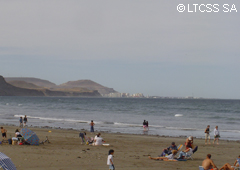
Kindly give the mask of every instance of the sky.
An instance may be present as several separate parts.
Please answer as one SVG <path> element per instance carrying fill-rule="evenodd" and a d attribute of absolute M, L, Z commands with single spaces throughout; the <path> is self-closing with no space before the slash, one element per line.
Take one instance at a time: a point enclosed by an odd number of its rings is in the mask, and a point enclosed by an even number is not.
<path fill-rule="evenodd" d="M 8 1 L 0 0 L 0 75 L 7 77 L 34 77 L 51 81 L 56 84 L 60 84 L 70 81 L 89 79 L 107 87 L 114 88 L 117 92 L 136 93 L 153 96 L 184 97 L 189 96 L 209 98 L 240 99 L 240 66 L 240 19 L 240 0 L 213 0 L 208 2 L 204 0 L 96 0 L 36 0 Z M 180 11 L 180 4 L 185 5 L 185 11 Z"/>

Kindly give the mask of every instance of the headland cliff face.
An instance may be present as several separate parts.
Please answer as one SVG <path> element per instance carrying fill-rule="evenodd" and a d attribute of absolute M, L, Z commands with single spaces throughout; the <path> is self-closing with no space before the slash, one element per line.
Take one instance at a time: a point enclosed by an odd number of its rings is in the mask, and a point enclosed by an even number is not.
<path fill-rule="evenodd" d="M 27 89 L 16 87 L 6 82 L 4 78 L 1 75 L 0 78 L 0 96 L 45 96 L 43 92 L 41 91 L 31 89 Z"/>
<path fill-rule="evenodd" d="M 30 89 L 17 87 L 6 82 L 4 78 L 1 75 L 0 78 L 0 96 L 70 96 L 93 97 L 101 97 L 101 94 L 96 90 L 88 91 L 84 92 L 66 91 L 51 90 L 44 88 Z"/>

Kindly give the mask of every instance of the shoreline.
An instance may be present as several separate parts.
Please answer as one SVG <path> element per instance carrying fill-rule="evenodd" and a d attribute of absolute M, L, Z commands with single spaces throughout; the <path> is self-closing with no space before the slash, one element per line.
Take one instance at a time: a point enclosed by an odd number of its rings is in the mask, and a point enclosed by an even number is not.
<path fill-rule="evenodd" d="M 115 133 L 101 132 L 103 139 L 111 146 L 101 146 L 81 145 L 81 141 L 79 137 L 79 130 L 68 129 L 62 129 L 27 127 L 37 133 L 40 141 L 45 140 L 46 135 L 51 143 L 37 146 L 21 145 L 1 145 L 1 151 L 11 158 L 18 170 L 38 170 L 42 169 L 57 170 L 76 170 L 80 168 L 86 170 L 105 169 L 109 168 L 106 164 L 108 151 L 110 149 L 114 149 L 114 162 L 116 169 L 138 170 L 155 169 L 157 168 L 163 170 L 167 169 L 190 170 L 198 169 L 199 166 L 205 158 L 208 153 L 212 154 L 212 159 L 219 169 L 226 161 L 232 165 L 239 154 L 238 148 L 240 142 L 236 141 L 228 141 L 220 140 L 218 145 L 214 144 L 206 145 L 203 139 L 198 139 L 194 138 L 194 146 L 198 146 L 198 151 L 193 156 L 193 160 L 171 162 L 150 160 L 148 156 L 156 157 L 161 154 L 163 149 L 171 145 L 171 142 L 175 142 L 177 145 L 185 143 L 185 137 L 163 137 L 155 135 L 124 134 L 120 133 Z M 1 125 L 8 131 L 7 134 L 8 138 L 14 135 L 15 129 L 20 127 Z M 86 131 L 88 137 L 94 137 L 97 132 L 91 133 Z"/>
<path fill-rule="evenodd" d="M 102 133 L 116 134 L 131 135 L 138 135 L 153 136 L 160 137 L 177 138 L 182 138 L 186 139 L 188 136 L 182 135 L 176 136 L 172 136 L 153 134 L 134 133 L 115 132 L 110 131 L 108 130 L 104 131 L 98 130 L 100 131 L 96 130 L 94 131 Z M 80 129 L 70 128 L 57 127 L 45 126 L 34 126 L 30 125 L 32 126 L 28 126 L 25 128 L 32 128 L 49 129 L 54 129 L 58 130 L 56 129 L 63 130 L 69 130 L 81 132 L 86 132 L 86 133 L 90 131 L 86 129 L 82 129 L 78 130 Z M 227 142 L 231 141 L 240 142 L 240 139 L 236 140 L 227 139 L 223 139 L 219 138 L 219 140 L 224 141 L 229 141 Z M 11 126 L 9 127 L 14 126 L 19 128 L 21 128 L 13 124 L 4 124 L 0 123 L 0 126 Z M 197 137 L 193 136 L 195 140 L 196 139 L 200 139 L 205 140 L 204 134 L 203 137 Z M 215 138 L 211 137 L 211 141 L 212 140 Z M 192 135 L 188 135 L 190 136 Z"/>

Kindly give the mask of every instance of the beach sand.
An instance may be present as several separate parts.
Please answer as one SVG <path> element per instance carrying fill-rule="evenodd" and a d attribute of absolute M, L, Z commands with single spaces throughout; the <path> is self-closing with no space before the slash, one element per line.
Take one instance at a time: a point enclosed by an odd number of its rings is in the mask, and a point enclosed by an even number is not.
<path fill-rule="evenodd" d="M 172 141 L 176 142 L 176 145 L 185 143 L 185 138 L 162 137 L 158 136 L 125 134 L 117 133 L 111 133 L 101 132 L 103 138 L 111 146 L 101 146 L 81 145 L 81 141 L 79 137 L 79 131 L 73 130 L 34 128 L 28 127 L 36 133 L 41 141 L 48 137 L 51 143 L 46 143 L 43 145 L 36 146 L 20 145 L 0 145 L 0 151 L 4 153 L 11 158 L 18 170 L 76 170 L 108 170 L 107 159 L 109 149 L 114 149 L 114 158 L 113 158 L 116 170 L 120 169 L 125 170 L 149 170 L 153 169 L 168 170 L 196 170 L 202 163 L 208 153 L 212 154 L 212 159 L 219 168 L 225 163 L 227 162 L 232 165 L 239 154 L 240 144 L 238 141 L 220 141 L 220 145 L 205 145 L 204 139 L 194 139 L 194 145 L 199 147 L 197 152 L 193 156 L 193 160 L 172 162 L 151 160 L 147 157 L 150 155 L 154 157 L 161 154 L 163 148 L 169 147 Z M 16 128 L 19 127 L 9 126 L 5 126 L 3 127 L 9 131 L 7 133 L 8 137 L 13 136 Z M 87 136 L 94 137 L 96 133 L 92 133 L 85 131 L 87 132 Z"/>

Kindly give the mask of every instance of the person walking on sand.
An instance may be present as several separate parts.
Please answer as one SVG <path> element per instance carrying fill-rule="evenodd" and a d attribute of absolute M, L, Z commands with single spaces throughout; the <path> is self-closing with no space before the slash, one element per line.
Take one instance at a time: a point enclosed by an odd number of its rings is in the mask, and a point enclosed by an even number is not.
<path fill-rule="evenodd" d="M 115 168 L 113 162 L 113 158 L 114 150 L 112 149 L 110 149 L 108 155 L 107 161 L 107 165 L 109 165 L 109 170 L 115 170 Z"/>
<path fill-rule="evenodd" d="M 7 138 L 7 133 L 6 135 L 7 131 L 7 130 L 2 127 L 1 128 L 2 138 L 5 139 Z"/>
<path fill-rule="evenodd" d="M 205 130 L 205 144 L 207 144 L 207 139 L 209 139 L 209 144 L 211 144 L 210 141 L 210 133 L 209 135 L 210 131 L 210 128 L 209 130 L 210 126 L 209 124 Z"/>
<path fill-rule="evenodd" d="M 25 127 L 27 122 L 28 122 L 26 114 L 23 120 L 24 124 L 24 128 Z"/>
<path fill-rule="evenodd" d="M 90 125 L 89 123 L 90 127 L 90 132 L 94 132 L 94 125 L 95 125 L 92 119 Z"/>
<path fill-rule="evenodd" d="M 20 125 L 21 129 L 23 126 L 23 120 L 21 116 L 19 120 Z"/>
<path fill-rule="evenodd" d="M 213 145 L 214 143 L 217 139 L 217 144 L 219 144 L 219 142 L 218 142 L 220 137 L 220 133 L 218 129 L 218 126 L 216 126 L 214 130 L 214 138 Z"/>

